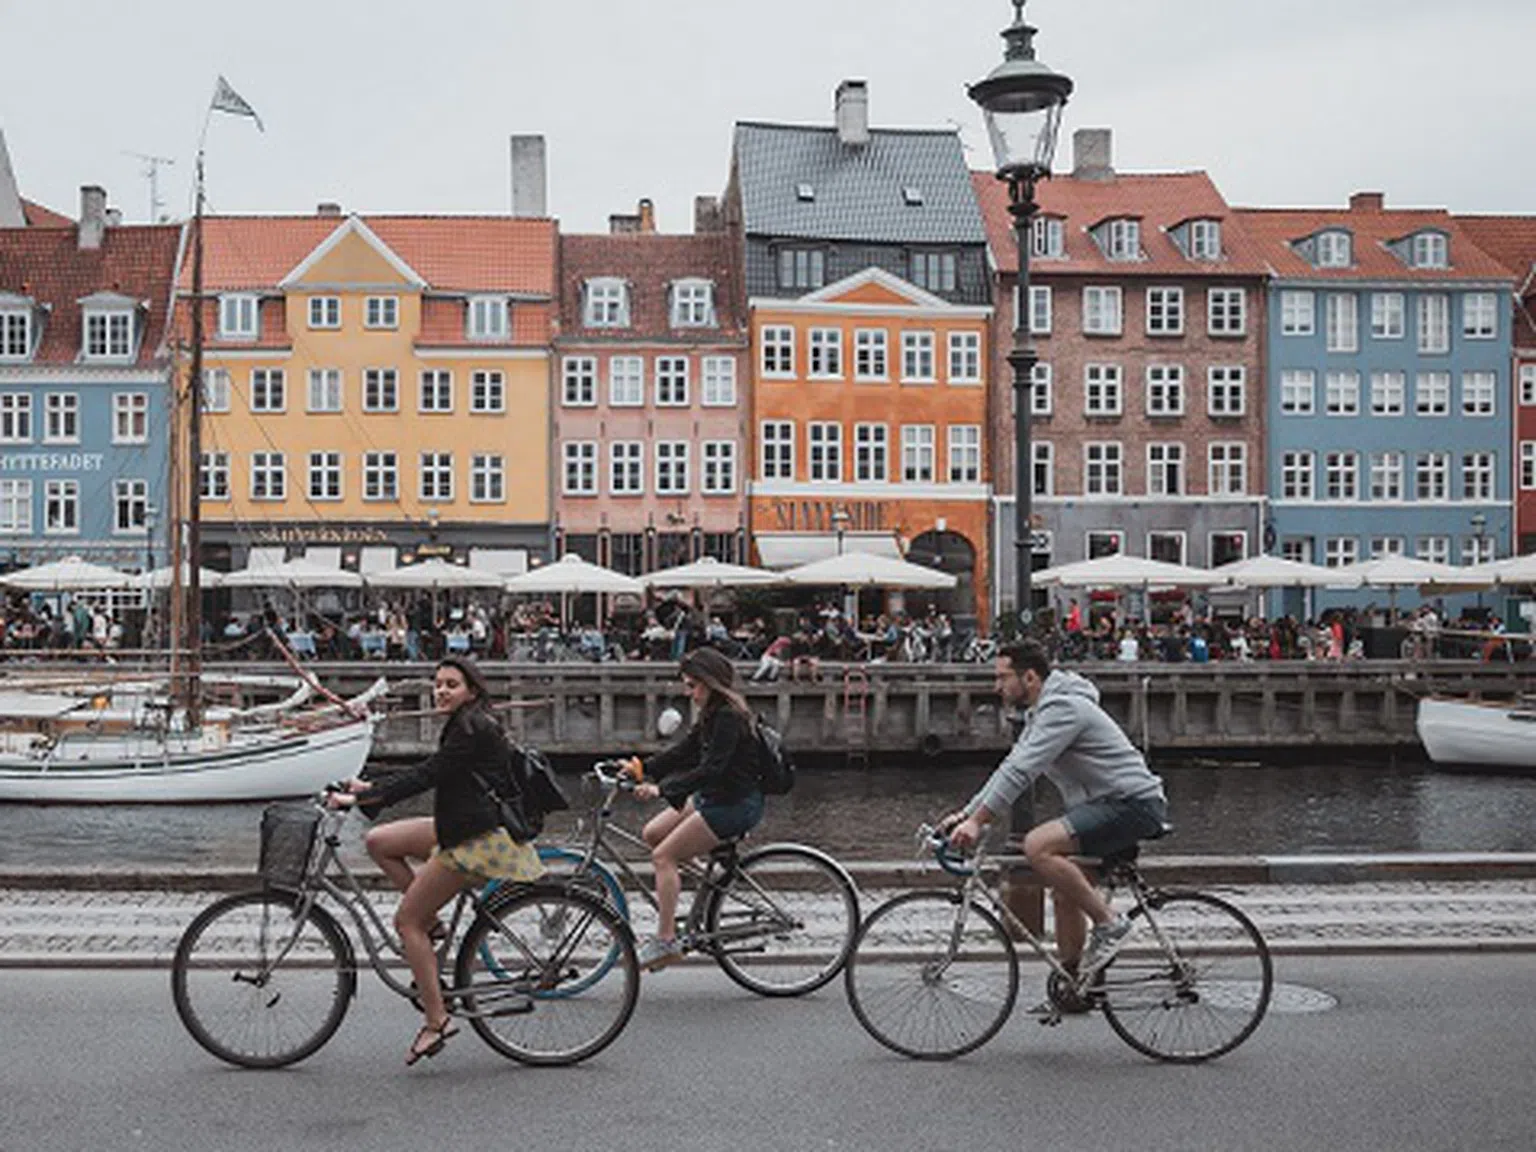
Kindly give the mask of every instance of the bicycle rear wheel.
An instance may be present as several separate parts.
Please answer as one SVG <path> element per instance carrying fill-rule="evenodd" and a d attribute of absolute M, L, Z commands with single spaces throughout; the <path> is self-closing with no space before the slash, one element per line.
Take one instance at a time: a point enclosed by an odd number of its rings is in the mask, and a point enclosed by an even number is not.
<path fill-rule="evenodd" d="M 541 885 L 507 890 L 490 899 L 461 944 L 456 965 L 456 1000 L 480 1038 L 502 1055 L 532 1065 L 570 1065 L 595 1055 L 617 1038 L 631 1017 L 638 996 L 639 972 L 630 928 L 604 900 L 567 886 Z"/>
<path fill-rule="evenodd" d="M 1006 1021 L 1018 996 L 1019 972 L 1016 948 L 992 911 L 974 902 L 962 909 L 959 893 L 915 892 L 896 897 L 874 910 L 860 928 L 844 976 L 849 1003 L 860 1024 L 881 1044 L 909 1058 L 933 1060 L 949 1059 L 973 1051 L 996 1035 Z"/>
<path fill-rule="evenodd" d="M 212 903 L 193 920 L 179 941 L 172 964 L 172 993 L 177 1014 L 194 1039 L 214 1056 L 243 1068 L 276 1068 L 300 1061 L 321 1048 L 340 1026 L 356 987 L 356 975 L 350 946 L 330 915 L 312 906 L 299 918 L 300 896 L 289 891 L 268 889 L 234 894 Z"/>
<path fill-rule="evenodd" d="M 1149 915 L 1139 908 L 1131 914 L 1136 927 L 1090 992 L 1101 1002 L 1110 1027 L 1131 1047 L 1152 1058 L 1175 1063 L 1195 1063 L 1215 1058 L 1235 1049 L 1255 1031 L 1267 1011 L 1273 987 L 1272 960 L 1262 935 L 1245 914 L 1221 898 L 1198 892 L 1155 893 L 1148 899 Z"/>

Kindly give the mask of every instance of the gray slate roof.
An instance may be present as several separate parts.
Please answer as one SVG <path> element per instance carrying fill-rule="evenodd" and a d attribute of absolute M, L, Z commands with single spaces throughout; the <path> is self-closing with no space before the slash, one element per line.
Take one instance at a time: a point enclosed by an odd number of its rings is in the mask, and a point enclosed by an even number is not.
<path fill-rule="evenodd" d="M 741 122 L 736 125 L 735 151 L 746 233 L 815 239 L 911 244 L 985 244 L 986 234 L 957 131 L 872 129 L 869 143 L 861 147 L 844 146 L 833 128 Z M 902 190 L 910 186 L 922 191 L 922 205 L 907 205 Z M 803 182 L 814 188 L 815 201 L 806 202 L 798 198 L 797 187 Z"/>

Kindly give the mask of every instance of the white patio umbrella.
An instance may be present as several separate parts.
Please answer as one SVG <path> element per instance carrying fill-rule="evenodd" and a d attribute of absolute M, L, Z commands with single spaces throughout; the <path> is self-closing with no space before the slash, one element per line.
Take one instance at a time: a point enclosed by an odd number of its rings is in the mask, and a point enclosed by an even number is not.
<path fill-rule="evenodd" d="M 1339 588 L 1353 588 L 1357 587 L 1395 589 L 1425 585 L 1454 585 L 1464 580 L 1467 570 L 1446 564 L 1398 555 L 1389 555 L 1332 569 L 1340 582 L 1328 586 Z"/>
<path fill-rule="evenodd" d="M 642 583 L 650 588 L 717 588 L 773 585 L 784 582 L 782 574 L 763 569 L 724 562 L 706 555 L 691 563 L 650 573 L 639 578 Z"/>
<path fill-rule="evenodd" d="M 1207 588 L 1219 586 L 1227 582 L 1224 577 L 1206 569 L 1168 563 L 1147 558 L 1115 554 L 1040 570 L 1033 574 L 1032 583 L 1039 587 L 1090 588 L 1132 588 L 1141 589 L 1182 587 Z"/>
<path fill-rule="evenodd" d="M 230 588 L 281 588 L 300 589 L 323 588 L 360 588 L 364 580 L 358 573 L 321 564 L 306 558 L 297 558 L 274 565 L 261 564 L 223 576 L 222 586 Z"/>
<path fill-rule="evenodd" d="M 1462 569 L 1461 573 L 1464 579 L 1477 582 L 1475 587 L 1485 587 L 1536 584 L 1536 554 L 1522 555 Z"/>
<path fill-rule="evenodd" d="M 507 592 L 517 594 L 601 593 L 642 595 L 645 587 L 640 581 L 609 569 L 590 563 L 573 553 L 568 553 L 557 561 L 505 579 L 503 586 Z"/>
<path fill-rule="evenodd" d="M 0 583 L 13 589 L 48 592 L 133 588 L 134 577 L 121 571 L 89 562 L 78 556 L 69 556 L 58 560 L 9 573 L 0 578 Z"/>
<path fill-rule="evenodd" d="M 368 586 L 376 588 L 428 590 L 503 588 L 506 578 L 499 573 L 453 564 L 438 558 L 432 558 L 419 563 L 366 574 L 364 578 Z"/>
<path fill-rule="evenodd" d="M 787 570 L 782 575 L 786 583 L 814 586 L 878 587 L 897 589 L 953 589 L 958 583 L 956 576 L 905 561 L 868 553 L 846 552 Z"/>
<path fill-rule="evenodd" d="M 131 578 L 135 587 L 146 588 L 156 591 L 163 591 L 171 587 L 173 580 L 173 566 L 165 566 Z M 205 568 L 199 568 L 200 586 L 205 589 L 221 587 L 226 574 Z M 181 578 L 184 586 L 190 583 L 190 569 L 184 562 L 181 566 Z"/>
<path fill-rule="evenodd" d="M 1339 569 L 1321 566 L 1266 554 L 1262 554 L 1221 565 L 1211 570 L 1214 574 L 1222 576 L 1233 587 L 1256 589 L 1277 588 L 1307 588 L 1340 587 Z"/>

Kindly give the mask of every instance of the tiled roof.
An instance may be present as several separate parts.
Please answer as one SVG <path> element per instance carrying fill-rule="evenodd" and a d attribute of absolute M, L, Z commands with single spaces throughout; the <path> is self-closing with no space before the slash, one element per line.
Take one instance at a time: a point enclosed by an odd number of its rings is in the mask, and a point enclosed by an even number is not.
<path fill-rule="evenodd" d="M 1458 227 L 1485 253 L 1501 264 L 1516 280 L 1516 288 L 1524 290 L 1527 295 L 1536 293 L 1536 216 L 1505 216 L 1457 215 L 1452 218 Z"/>
<path fill-rule="evenodd" d="M 871 130 L 867 145 L 844 146 L 834 128 L 743 122 L 736 125 L 735 161 L 747 234 L 803 238 L 910 244 L 980 244 L 986 237 L 957 130 Z M 907 204 L 903 194 L 906 187 L 918 190 L 922 204 Z M 809 185 L 813 198 L 805 201 L 798 193 L 800 184 Z"/>
<path fill-rule="evenodd" d="M 362 216 L 361 221 L 436 292 L 506 292 L 553 296 L 556 229 L 553 220 L 505 217 L 455 216 Z M 205 217 L 205 288 L 210 291 L 273 289 L 347 220 L 336 216 Z M 181 270 L 180 288 L 187 290 L 192 282 L 190 253 Z"/>
<path fill-rule="evenodd" d="M 684 338 L 698 342 L 740 339 L 744 330 L 738 307 L 739 294 L 730 233 L 686 235 L 631 233 L 612 235 L 566 235 L 560 239 L 561 283 L 560 310 L 562 335 L 567 339 L 619 339 L 632 340 Z M 629 282 L 631 326 L 623 329 L 584 327 L 583 284 L 587 279 L 612 276 Z M 671 328 L 669 289 L 673 281 L 696 277 L 713 282 L 717 328 Z"/>
<path fill-rule="evenodd" d="M 24 216 L 29 227 L 73 227 L 75 221 L 69 217 L 36 203 L 24 199 L 22 203 Z"/>
<path fill-rule="evenodd" d="M 1276 277 L 1321 280 L 1482 281 L 1511 279 L 1511 273 L 1498 261 L 1486 254 L 1444 209 L 1394 209 L 1363 207 L 1330 209 L 1236 209 L 1239 219 L 1261 248 L 1264 257 Z M 1354 265 L 1344 268 L 1317 268 L 1294 249 L 1293 243 L 1330 228 L 1344 229 L 1352 233 Z M 1425 229 L 1439 230 L 1448 234 L 1450 268 L 1413 268 L 1385 246 Z"/>
<path fill-rule="evenodd" d="M 1122 277 L 1219 275 L 1224 276 L 1261 276 L 1267 269 L 1261 253 L 1205 172 L 1122 174 L 1103 180 L 1078 179 L 1067 174 L 1041 183 L 1037 191 L 1041 214 L 1064 218 L 1065 259 L 1032 258 L 1031 272 L 1052 275 L 1085 275 Z M 1006 184 L 989 172 L 972 172 L 972 179 L 984 216 L 994 262 L 1001 272 L 1016 274 L 1018 262 Z M 1087 230 L 1107 219 L 1133 216 L 1141 221 L 1141 242 L 1145 259 L 1134 262 L 1108 260 Z M 1165 231 L 1192 219 L 1221 220 L 1223 259 L 1216 261 L 1194 261 L 1186 258 Z"/>
<path fill-rule="evenodd" d="M 60 365 L 76 363 L 82 347 L 82 313 L 77 301 L 99 292 L 113 292 L 143 303 L 145 322 L 137 364 L 148 366 L 164 339 L 168 300 L 180 234 L 180 225 L 108 227 L 99 249 L 79 250 L 75 228 L 43 227 L 0 229 L 0 291 L 29 297 L 49 308 L 35 362 Z"/>

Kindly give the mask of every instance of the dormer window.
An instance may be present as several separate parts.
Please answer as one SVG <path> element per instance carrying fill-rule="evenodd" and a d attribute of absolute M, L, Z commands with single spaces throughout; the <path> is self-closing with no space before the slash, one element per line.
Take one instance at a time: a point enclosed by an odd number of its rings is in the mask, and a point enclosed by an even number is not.
<path fill-rule="evenodd" d="M 133 313 L 129 310 L 92 309 L 85 313 L 83 356 L 88 360 L 125 360 L 131 358 L 133 353 Z"/>
<path fill-rule="evenodd" d="M 809 203 L 815 201 L 815 188 L 811 183 L 805 182 L 801 182 L 796 185 L 796 196 L 799 201 Z"/>
<path fill-rule="evenodd" d="M 509 311 L 507 298 L 496 296 L 471 297 L 468 303 L 468 335 L 470 339 L 480 341 L 506 341 L 509 333 Z"/>
<path fill-rule="evenodd" d="M 259 331 L 259 299 L 255 295 L 239 294 L 227 294 L 219 297 L 219 336 L 224 339 L 237 340 L 255 340 Z"/>
<path fill-rule="evenodd" d="M 909 255 L 912 283 L 919 287 L 935 293 L 956 291 L 958 259 L 956 254 L 952 252 L 917 251 Z"/>
<path fill-rule="evenodd" d="M 629 308 L 628 287 L 624 281 L 614 278 L 591 279 L 586 282 L 585 323 L 586 327 L 627 327 L 629 323 Z"/>
<path fill-rule="evenodd" d="M 902 193 L 904 203 L 909 206 L 921 206 L 925 201 L 924 194 L 921 188 L 911 185 L 903 186 Z"/>
<path fill-rule="evenodd" d="M 0 308 L 0 361 L 15 361 L 29 359 L 32 347 L 32 311 L 28 308 L 7 308 Z"/>
<path fill-rule="evenodd" d="M 1194 220 L 1189 227 L 1189 259 L 1200 261 L 1215 261 L 1220 259 L 1222 251 L 1221 223 L 1217 220 Z"/>
<path fill-rule="evenodd" d="M 1058 217 L 1041 216 L 1036 218 L 1032 225 L 1032 256 L 1046 258 L 1062 258 L 1065 254 L 1065 232 L 1064 221 Z"/>
<path fill-rule="evenodd" d="M 1412 265 L 1416 268 L 1444 268 L 1448 266 L 1448 245 L 1446 236 L 1439 232 L 1421 232 L 1412 236 Z"/>
<path fill-rule="evenodd" d="M 1315 265 L 1321 268 L 1340 268 L 1349 267 L 1352 263 L 1352 238 L 1348 232 L 1333 230 L 1320 233 L 1316 236 Z"/>
<path fill-rule="evenodd" d="M 784 288 L 797 288 L 816 289 L 825 286 L 825 257 L 822 250 L 811 248 L 783 248 L 778 251 L 779 273 L 779 287 Z"/>
<path fill-rule="evenodd" d="M 1104 232 L 1104 249 L 1109 260 L 1116 261 L 1135 261 L 1141 258 L 1140 231 L 1140 223 L 1138 219 L 1122 218 L 1109 221 Z"/>
<path fill-rule="evenodd" d="M 671 288 L 671 326 L 675 328 L 698 327 L 712 327 L 716 325 L 713 297 L 713 285 L 706 280 L 691 279 L 674 282 Z"/>

